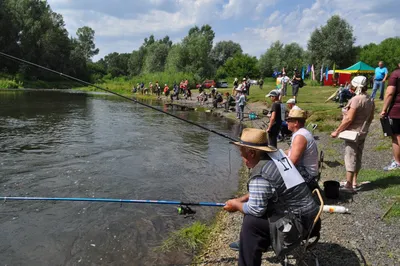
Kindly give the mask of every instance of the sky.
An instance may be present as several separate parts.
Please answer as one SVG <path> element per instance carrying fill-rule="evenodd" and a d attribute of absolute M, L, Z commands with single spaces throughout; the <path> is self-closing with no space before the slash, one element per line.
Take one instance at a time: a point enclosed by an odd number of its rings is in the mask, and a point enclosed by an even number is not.
<path fill-rule="evenodd" d="M 266 51 L 272 43 L 278 40 L 285 44 L 296 42 L 306 49 L 311 32 L 325 24 L 330 17 L 336 14 L 347 20 L 353 28 L 356 39 L 356 45 L 364 45 L 372 42 L 379 43 L 386 38 L 400 36 L 400 16 L 398 16 L 398 0 L 289 0 L 48 0 L 52 10 L 63 15 L 67 30 L 73 37 L 78 28 L 88 26 L 95 30 L 95 43 L 100 52 L 93 58 L 94 62 L 112 52 L 129 53 L 139 48 L 142 44 L 144 39 L 152 34 L 158 39 L 168 35 L 174 43 L 180 42 L 187 35 L 190 28 L 196 25 L 200 27 L 205 24 L 209 24 L 215 32 L 214 44 L 220 41 L 231 40 L 240 44 L 244 52 L 258 57 Z"/>

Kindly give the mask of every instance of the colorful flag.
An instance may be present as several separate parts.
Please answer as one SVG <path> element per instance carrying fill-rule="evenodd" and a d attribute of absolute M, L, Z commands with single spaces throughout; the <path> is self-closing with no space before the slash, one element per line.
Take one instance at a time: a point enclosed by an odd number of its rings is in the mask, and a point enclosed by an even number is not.
<path fill-rule="evenodd" d="M 282 74 L 285 73 L 286 73 L 285 70 L 284 66 L 282 69 Z"/>
<path fill-rule="evenodd" d="M 315 75 L 314 66 L 312 63 L 311 68 L 312 76 L 312 80 L 315 80 Z"/>
<path fill-rule="evenodd" d="M 304 75 L 305 75 L 304 71 L 304 67 L 302 67 L 301 73 L 303 81 L 304 79 Z"/>
<path fill-rule="evenodd" d="M 320 78 L 320 82 L 322 82 L 323 78 L 323 65 L 321 65 Z"/>
<path fill-rule="evenodd" d="M 309 74 L 311 71 L 311 65 L 309 64 L 308 63 L 307 70 L 306 74 Z"/>
<path fill-rule="evenodd" d="M 326 82 L 328 79 L 328 73 L 329 69 L 327 65 L 325 72 L 325 74 Z"/>
<path fill-rule="evenodd" d="M 333 76 L 332 76 L 334 79 L 335 75 L 335 68 L 336 66 L 334 62 L 333 69 Z"/>

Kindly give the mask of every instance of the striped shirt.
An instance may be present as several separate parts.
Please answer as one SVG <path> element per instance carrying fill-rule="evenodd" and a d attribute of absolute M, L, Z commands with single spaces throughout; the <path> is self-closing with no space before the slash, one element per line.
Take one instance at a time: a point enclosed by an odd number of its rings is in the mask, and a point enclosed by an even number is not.
<path fill-rule="evenodd" d="M 249 200 L 243 204 L 243 212 L 248 215 L 260 217 L 266 214 L 266 212 L 274 211 L 278 213 L 282 213 L 287 210 L 291 210 L 295 213 L 301 214 L 304 219 L 305 225 L 312 221 L 318 211 L 318 207 L 313 199 L 309 190 L 305 182 L 302 183 L 288 190 L 280 173 L 273 161 L 260 161 L 258 165 L 252 170 L 252 176 L 248 181 Z"/>

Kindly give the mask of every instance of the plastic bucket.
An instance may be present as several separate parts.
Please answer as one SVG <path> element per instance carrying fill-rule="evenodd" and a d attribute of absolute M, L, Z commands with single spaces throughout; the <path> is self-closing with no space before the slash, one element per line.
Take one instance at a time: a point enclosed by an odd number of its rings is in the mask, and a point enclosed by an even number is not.
<path fill-rule="evenodd" d="M 335 199 L 339 198 L 339 193 L 340 183 L 336 181 L 332 180 L 328 181 L 325 181 L 324 184 L 324 192 L 326 197 L 331 199 Z"/>

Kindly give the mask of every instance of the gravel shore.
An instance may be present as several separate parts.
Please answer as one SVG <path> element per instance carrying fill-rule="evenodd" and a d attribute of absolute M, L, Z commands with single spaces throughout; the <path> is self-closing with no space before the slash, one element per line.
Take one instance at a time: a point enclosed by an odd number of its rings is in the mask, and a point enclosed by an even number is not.
<path fill-rule="evenodd" d="M 373 183 L 364 185 L 358 193 L 352 196 L 342 194 L 338 200 L 325 200 L 326 205 L 339 205 L 344 206 L 350 210 L 350 214 L 322 213 L 322 223 L 321 238 L 318 244 L 313 248 L 313 252 L 318 256 L 320 265 L 400 265 L 400 222 L 398 218 L 382 219 L 388 208 L 396 199 L 383 196 L 381 192 L 382 187 Z M 229 249 L 228 244 L 238 239 L 243 215 L 239 213 L 232 213 L 220 212 L 217 217 L 216 222 L 213 227 L 210 239 L 206 246 L 194 260 L 193 265 L 237 265 L 238 253 Z M 315 136 L 320 150 L 325 152 L 325 161 L 320 186 L 327 180 L 345 181 L 345 170 L 343 164 L 344 145 L 342 141 L 331 139 L 328 133 L 315 132 Z M 390 139 L 382 137 L 379 120 L 375 119 L 372 124 L 365 145 L 363 157 L 363 169 L 380 170 L 392 159 Z M 244 169 L 240 174 L 240 185 L 238 189 L 238 196 L 245 193 L 248 174 Z M 274 257 L 273 252 L 264 253 L 262 265 L 281 265 Z M 258 113 L 267 108 L 266 103 L 249 103 L 248 108 Z M 214 109 L 212 113 L 235 120 L 236 114 L 225 112 L 221 109 Z M 394 172 L 392 178 L 386 182 L 393 184 L 400 184 L 400 172 Z M 260 120 L 243 122 L 249 126 L 258 127 L 262 124 Z M 177 101 L 180 105 L 196 106 L 198 101 Z M 288 147 L 286 143 L 280 143 L 279 148 L 284 149 Z M 209 103 L 207 108 L 212 108 Z M 295 263 L 294 259 L 291 263 Z"/>

